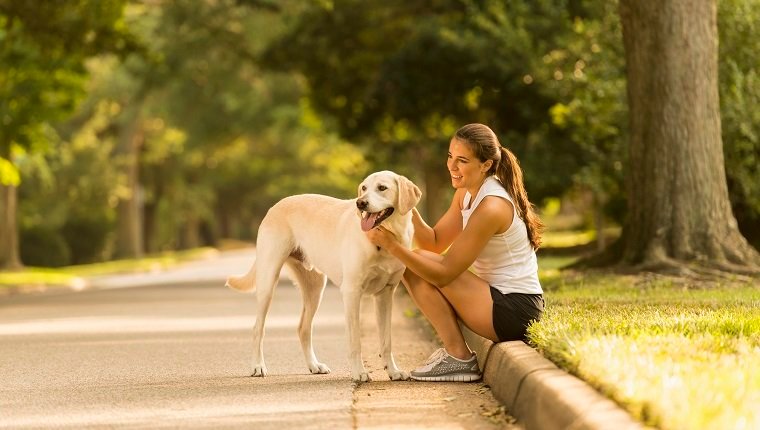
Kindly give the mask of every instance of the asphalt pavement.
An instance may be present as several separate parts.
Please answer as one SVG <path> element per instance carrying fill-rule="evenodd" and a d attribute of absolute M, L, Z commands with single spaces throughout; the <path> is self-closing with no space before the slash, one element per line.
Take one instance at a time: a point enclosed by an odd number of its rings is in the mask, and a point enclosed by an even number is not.
<path fill-rule="evenodd" d="M 266 378 L 250 378 L 251 333 L 255 318 L 255 295 L 244 295 L 223 287 L 226 275 L 246 272 L 253 259 L 254 251 L 247 249 L 218 255 L 164 272 L 96 278 L 77 284 L 78 293 L 58 288 L 35 294 L 19 294 L 0 298 L 0 428 L 215 428 L 298 429 L 413 428 L 470 429 L 518 428 L 485 384 L 389 382 L 377 355 L 378 345 L 372 306 L 364 306 L 362 322 L 364 360 L 374 382 L 357 384 L 350 380 L 342 305 L 339 290 L 329 285 L 313 325 L 316 356 L 333 370 L 329 375 L 310 375 L 305 365 L 296 332 L 301 306 L 300 291 L 285 278 L 278 286 L 266 326 L 265 353 L 269 374 Z M 409 369 L 419 364 L 437 347 L 429 330 L 414 315 L 414 308 L 406 295 L 397 291 L 393 324 L 395 354 L 400 367 Z"/>

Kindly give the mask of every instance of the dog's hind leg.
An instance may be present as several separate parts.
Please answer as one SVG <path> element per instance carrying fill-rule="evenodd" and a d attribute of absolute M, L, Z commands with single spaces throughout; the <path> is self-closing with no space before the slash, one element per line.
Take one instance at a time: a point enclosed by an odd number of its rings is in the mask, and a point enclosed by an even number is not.
<path fill-rule="evenodd" d="M 325 275 L 313 269 L 309 270 L 300 262 L 293 259 L 289 259 L 287 265 L 297 285 L 300 287 L 303 300 L 303 306 L 298 329 L 299 336 L 305 360 L 309 369 L 312 374 L 326 374 L 331 372 L 328 366 L 318 361 L 314 352 L 312 340 L 313 319 L 322 299 L 327 280 Z"/>
<path fill-rule="evenodd" d="M 290 252 L 291 245 L 287 241 L 287 234 L 260 229 L 257 250 L 255 278 L 256 277 L 257 314 L 253 334 L 252 376 L 263 377 L 267 375 L 267 370 L 264 359 L 263 350 L 263 343 L 265 322 L 272 300 L 276 284 L 279 278 L 280 271 Z"/>
<path fill-rule="evenodd" d="M 375 295 L 374 299 L 375 303 L 375 311 L 381 348 L 381 358 L 384 362 L 384 366 L 391 380 L 405 380 L 409 379 L 409 374 L 399 369 L 395 362 L 392 352 L 391 332 L 392 310 L 393 294 L 397 285 L 388 285 Z"/>

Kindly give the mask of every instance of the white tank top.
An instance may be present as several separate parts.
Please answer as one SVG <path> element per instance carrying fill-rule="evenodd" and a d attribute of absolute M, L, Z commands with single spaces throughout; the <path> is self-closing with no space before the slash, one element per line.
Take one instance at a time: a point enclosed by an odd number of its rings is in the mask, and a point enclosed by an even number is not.
<path fill-rule="evenodd" d="M 528 239 L 526 224 L 518 215 L 516 205 L 511 197 L 495 176 L 491 176 L 486 179 L 471 204 L 471 196 L 468 191 L 464 197 L 462 210 L 463 226 L 467 225 L 470 215 L 486 196 L 497 196 L 505 199 L 513 205 L 514 213 L 511 225 L 505 232 L 492 236 L 474 262 L 472 268 L 479 277 L 504 294 L 512 293 L 539 294 L 543 293 L 538 277 L 537 257 Z"/>

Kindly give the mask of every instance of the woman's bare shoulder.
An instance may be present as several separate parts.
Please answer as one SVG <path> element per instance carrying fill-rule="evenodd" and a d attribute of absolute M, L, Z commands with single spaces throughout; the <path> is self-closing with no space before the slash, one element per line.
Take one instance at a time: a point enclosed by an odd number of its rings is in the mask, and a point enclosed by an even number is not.
<path fill-rule="evenodd" d="M 511 202 L 503 198 L 496 196 L 488 196 L 483 199 L 475 210 L 471 218 L 481 220 L 490 224 L 500 226 L 499 232 L 503 231 L 511 225 L 514 213 L 514 208 Z"/>

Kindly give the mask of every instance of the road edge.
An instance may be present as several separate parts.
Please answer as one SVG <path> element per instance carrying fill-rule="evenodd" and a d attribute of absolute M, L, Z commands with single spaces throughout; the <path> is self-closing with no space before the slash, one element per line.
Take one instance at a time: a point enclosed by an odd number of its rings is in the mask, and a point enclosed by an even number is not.
<path fill-rule="evenodd" d="M 524 428 L 545 430 L 558 429 L 588 430 L 617 429 L 642 429 L 647 428 L 614 402 L 599 393 L 584 381 L 560 369 L 530 346 L 521 341 L 505 342 L 496 344 L 474 333 L 463 325 L 462 330 L 466 340 L 471 349 L 476 352 L 485 383 L 489 385 L 494 395 L 518 421 Z"/>

